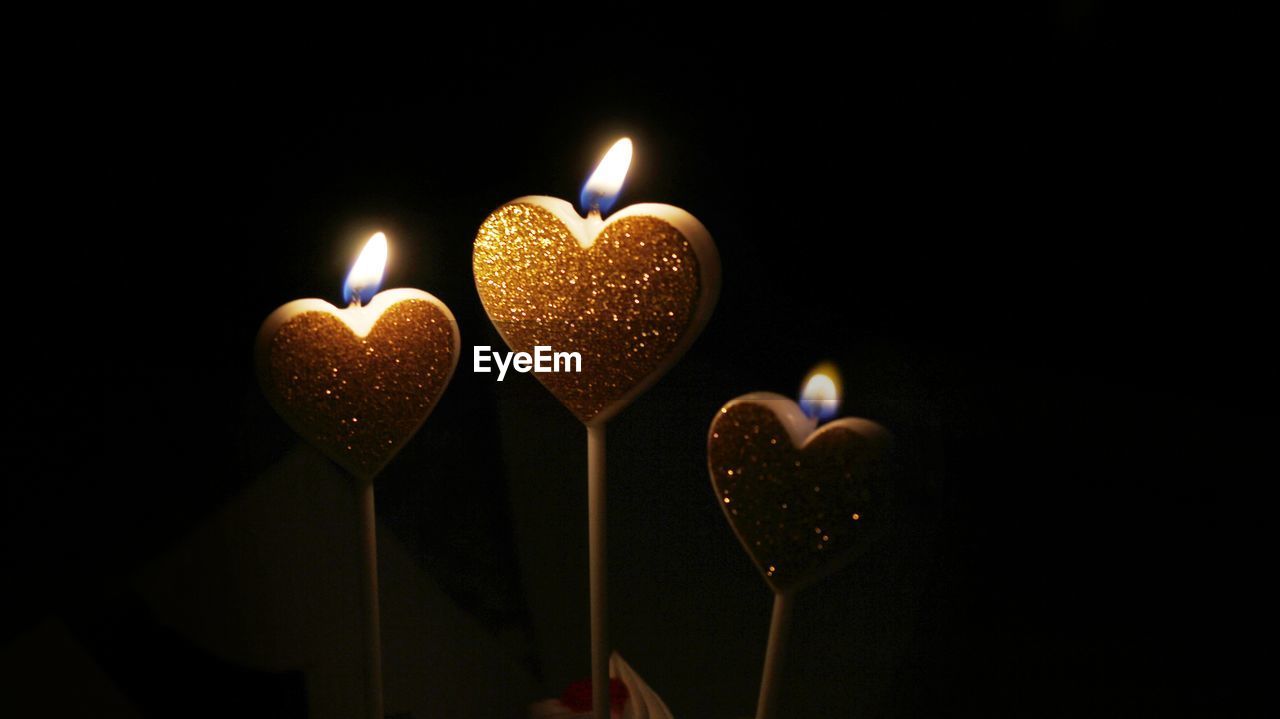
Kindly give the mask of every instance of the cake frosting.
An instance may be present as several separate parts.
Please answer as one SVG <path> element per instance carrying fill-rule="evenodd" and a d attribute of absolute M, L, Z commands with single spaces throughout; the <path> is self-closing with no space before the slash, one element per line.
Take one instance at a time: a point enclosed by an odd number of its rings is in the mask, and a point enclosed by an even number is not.
<path fill-rule="evenodd" d="M 609 663 L 611 719 L 672 719 L 672 714 L 660 697 L 615 651 L 610 657 Z M 592 719 L 592 696 L 590 679 L 572 684 L 559 699 L 550 699 L 537 702 L 530 707 L 530 719 Z"/>

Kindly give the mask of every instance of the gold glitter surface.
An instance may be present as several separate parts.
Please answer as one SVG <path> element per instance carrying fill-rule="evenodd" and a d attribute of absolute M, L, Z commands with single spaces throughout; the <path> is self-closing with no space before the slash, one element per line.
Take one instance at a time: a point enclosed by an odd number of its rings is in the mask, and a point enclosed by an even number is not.
<path fill-rule="evenodd" d="M 582 421 L 587 422 L 654 372 L 690 327 L 701 293 L 699 264 L 691 244 L 673 225 L 650 216 L 629 216 L 607 224 L 591 247 L 584 249 L 560 220 L 542 207 L 521 203 L 503 206 L 487 218 L 475 239 L 473 265 L 476 284 L 485 310 L 512 351 L 531 352 L 539 344 L 560 352 L 581 352 L 582 373 L 538 373 L 534 375 Z"/>
<path fill-rule="evenodd" d="M 791 590 L 840 567 L 865 541 L 866 533 L 883 520 L 886 486 L 881 464 L 881 446 L 875 439 L 838 425 L 821 429 L 802 450 L 795 448 L 785 427 L 770 409 L 755 403 L 741 401 L 718 413 L 712 424 L 708 444 L 708 463 L 717 500 L 746 550 L 775 590 Z"/>
<path fill-rule="evenodd" d="M 357 477 L 371 478 L 418 429 L 444 391 L 453 363 L 454 333 L 449 319 L 432 302 L 406 299 L 387 308 L 365 338 L 360 338 L 335 316 L 322 312 L 304 312 L 287 321 L 271 339 L 263 376 L 264 390 L 275 407 L 296 431 Z"/>

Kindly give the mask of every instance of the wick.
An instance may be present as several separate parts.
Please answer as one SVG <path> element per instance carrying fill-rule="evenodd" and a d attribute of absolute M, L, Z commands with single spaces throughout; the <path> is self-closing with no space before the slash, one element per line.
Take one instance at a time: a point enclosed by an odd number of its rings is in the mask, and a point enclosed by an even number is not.
<path fill-rule="evenodd" d="M 600 219 L 602 216 L 601 205 L 602 195 L 598 193 L 593 192 L 588 194 L 585 193 L 581 199 L 583 208 L 585 209 L 586 218 L 591 219 Z"/>
<path fill-rule="evenodd" d="M 352 293 L 352 298 L 348 306 L 348 309 L 355 308 L 363 307 L 362 298 L 362 288 L 359 288 Z"/>
<path fill-rule="evenodd" d="M 802 413 L 809 419 L 814 420 L 817 425 L 821 425 L 825 420 L 823 413 L 824 408 L 820 401 L 809 403 L 802 401 L 801 404 Z"/>

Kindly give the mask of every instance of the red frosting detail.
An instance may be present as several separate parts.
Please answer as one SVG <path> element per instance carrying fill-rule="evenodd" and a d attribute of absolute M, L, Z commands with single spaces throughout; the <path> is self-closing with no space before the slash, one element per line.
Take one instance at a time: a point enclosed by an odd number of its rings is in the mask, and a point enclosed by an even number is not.
<path fill-rule="evenodd" d="M 585 679 L 570 684 L 560 698 L 560 702 L 572 711 L 577 712 L 588 712 L 592 710 L 592 683 L 590 679 Z M 610 679 L 609 688 L 611 713 L 621 712 L 629 698 L 629 693 L 626 687 L 618 678 Z"/>

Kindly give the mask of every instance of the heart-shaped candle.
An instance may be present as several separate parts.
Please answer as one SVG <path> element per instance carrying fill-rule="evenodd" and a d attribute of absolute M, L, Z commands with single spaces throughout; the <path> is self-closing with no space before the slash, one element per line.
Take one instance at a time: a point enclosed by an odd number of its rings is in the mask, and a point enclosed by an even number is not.
<path fill-rule="evenodd" d="M 487 217 L 474 240 L 473 269 L 477 289 L 487 314 L 518 360 L 543 353 L 578 357 L 577 371 L 535 371 L 535 375 L 588 429 L 588 518 L 593 706 L 596 719 L 609 716 L 607 623 L 605 423 L 663 375 L 687 349 L 710 317 L 719 289 L 719 258 L 706 227 L 686 211 L 668 205 L 644 204 L 631 206 L 604 218 L 616 198 L 630 164 L 633 144 L 625 137 L 614 144 L 585 185 L 580 203 L 588 215 L 581 217 L 567 201 L 545 196 L 522 197 L 503 206 Z"/>
<path fill-rule="evenodd" d="M 843 418 L 818 427 L 818 417 L 807 414 L 796 402 L 774 393 L 753 393 L 731 400 L 717 413 L 711 425 L 708 442 L 708 463 L 714 492 L 734 532 L 771 587 L 778 592 L 792 591 L 838 568 L 860 549 L 868 532 L 883 521 L 887 493 L 886 478 L 881 466 L 888 435 L 881 426 L 865 419 Z"/>
<path fill-rule="evenodd" d="M 494 211 L 481 226 L 474 244 L 473 267 L 476 285 L 485 310 L 512 351 L 531 353 L 539 346 L 558 352 L 578 352 L 581 356 L 581 372 L 534 373 L 536 377 L 584 423 L 604 423 L 660 378 L 685 352 L 710 317 L 719 289 L 719 259 L 706 227 L 686 211 L 664 204 L 635 204 L 602 219 L 600 197 L 615 194 L 627 169 L 624 163 L 613 187 L 594 191 L 591 184 L 608 171 L 612 150 L 584 191 L 584 204 L 592 210 L 583 218 L 564 200 L 542 196 L 521 197 Z"/>
<path fill-rule="evenodd" d="M 380 245 L 385 259 L 385 239 L 378 233 L 354 268 L 347 288 L 357 285 L 351 305 L 342 310 L 320 299 L 300 299 L 280 307 L 264 321 L 257 340 L 257 366 L 262 387 L 270 402 L 294 430 L 359 479 L 370 479 L 390 460 L 421 426 L 448 385 L 460 352 L 459 332 L 452 313 L 440 300 L 422 290 L 403 288 L 380 292 L 361 305 L 369 283 L 361 286 L 356 276 L 367 256 Z"/>

